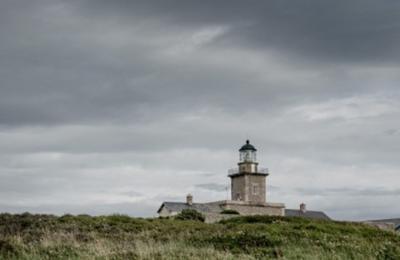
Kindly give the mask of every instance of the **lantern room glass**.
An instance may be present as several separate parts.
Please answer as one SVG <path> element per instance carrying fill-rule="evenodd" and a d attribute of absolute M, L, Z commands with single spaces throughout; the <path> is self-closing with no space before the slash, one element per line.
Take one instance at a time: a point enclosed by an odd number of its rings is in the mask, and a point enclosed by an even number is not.
<path fill-rule="evenodd" d="M 245 150 L 240 152 L 240 162 L 256 162 L 256 151 L 249 150 Z"/>

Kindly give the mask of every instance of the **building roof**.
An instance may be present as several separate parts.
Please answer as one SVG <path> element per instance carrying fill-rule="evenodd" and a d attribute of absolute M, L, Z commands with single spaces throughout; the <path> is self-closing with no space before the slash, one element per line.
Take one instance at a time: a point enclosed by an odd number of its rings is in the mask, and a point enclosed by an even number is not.
<path fill-rule="evenodd" d="M 252 145 L 251 145 L 249 140 L 246 140 L 246 144 L 242 146 L 239 150 L 240 151 L 250 150 L 253 151 L 257 151 L 257 149 Z"/>
<path fill-rule="evenodd" d="M 158 214 L 162 209 L 164 207 L 173 212 L 179 212 L 185 209 L 192 209 L 196 210 L 200 212 L 213 213 L 219 213 L 223 210 L 220 206 L 219 204 L 211 203 L 194 203 L 191 205 L 188 204 L 183 202 L 163 202 L 159 209 L 157 212 Z"/>
<path fill-rule="evenodd" d="M 382 219 L 374 220 L 370 220 L 367 222 L 382 223 L 393 223 L 396 231 L 400 231 L 400 218 L 394 218 L 390 219 Z"/>
<path fill-rule="evenodd" d="M 400 225 L 400 218 L 395 218 L 391 219 L 385 219 L 371 220 L 367 220 L 370 222 L 385 223 L 392 223 L 396 225 L 396 226 L 399 225 Z"/>
<path fill-rule="evenodd" d="M 157 212 L 158 214 L 164 208 L 165 208 L 172 212 L 180 212 L 185 209 L 193 209 L 200 212 L 207 213 L 220 213 L 223 209 L 220 203 L 194 203 L 190 205 L 184 202 L 163 202 Z M 313 219 L 317 219 L 330 220 L 329 216 L 327 216 L 324 212 L 320 211 L 312 211 L 306 210 L 308 211 L 303 212 L 299 210 L 289 209 L 285 209 L 285 216 L 292 216 L 303 217 Z"/>
<path fill-rule="evenodd" d="M 320 211 L 312 211 L 308 210 L 304 212 L 300 211 L 302 210 L 289 209 L 285 209 L 285 216 L 295 216 L 308 218 L 313 219 L 317 219 L 330 220 L 329 216 L 327 216 L 324 212 Z"/>

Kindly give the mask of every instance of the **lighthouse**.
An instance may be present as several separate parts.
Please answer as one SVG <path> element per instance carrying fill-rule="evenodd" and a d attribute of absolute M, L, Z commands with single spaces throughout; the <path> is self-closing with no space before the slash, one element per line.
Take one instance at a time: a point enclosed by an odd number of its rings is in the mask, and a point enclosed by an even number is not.
<path fill-rule="evenodd" d="M 239 157 L 238 168 L 232 169 L 230 170 L 228 175 L 231 179 L 231 200 L 235 201 L 239 201 L 250 202 L 256 204 L 264 204 L 266 201 L 266 178 L 269 174 L 267 168 L 261 169 L 258 168 L 257 155 L 257 149 L 247 140 L 245 144 L 239 149 Z"/>

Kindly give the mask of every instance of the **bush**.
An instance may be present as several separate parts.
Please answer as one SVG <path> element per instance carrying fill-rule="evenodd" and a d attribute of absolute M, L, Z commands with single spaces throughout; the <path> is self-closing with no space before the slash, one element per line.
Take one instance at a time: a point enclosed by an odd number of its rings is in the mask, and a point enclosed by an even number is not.
<path fill-rule="evenodd" d="M 226 214 L 239 215 L 239 212 L 235 210 L 229 209 L 225 209 L 220 213 L 222 214 Z"/>
<path fill-rule="evenodd" d="M 204 222 L 205 218 L 201 213 L 193 209 L 183 209 L 176 217 L 176 219 L 181 220 L 192 220 Z"/>
<path fill-rule="evenodd" d="M 277 254 L 282 254 L 276 250 L 282 245 L 282 241 L 279 237 L 275 235 L 271 235 L 266 232 L 257 232 L 246 230 L 232 233 L 216 234 L 204 239 L 203 242 L 213 245 L 217 249 L 237 253 L 252 254 L 259 258 L 264 258 L 267 256 L 273 256 Z"/>
<path fill-rule="evenodd" d="M 9 241 L 5 240 L 0 240 L 0 255 L 10 255 L 16 252 L 15 246 Z"/>
<path fill-rule="evenodd" d="M 400 236 L 394 232 L 384 231 L 361 223 L 315 220 L 296 217 L 264 216 L 238 216 L 213 224 L 202 223 L 205 217 L 193 209 L 183 211 L 178 216 L 167 219 L 143 219 L 117 215 L 92 217 L 83 215 L 77 216 L 67 215 L 60 217 L 46 215 L 18 214 L 0 214 L 0 259 L 172 259 L 321 259 L 400 259 Z M 181 219 L 198 221 L 179 221 L 174 218 Z"/>

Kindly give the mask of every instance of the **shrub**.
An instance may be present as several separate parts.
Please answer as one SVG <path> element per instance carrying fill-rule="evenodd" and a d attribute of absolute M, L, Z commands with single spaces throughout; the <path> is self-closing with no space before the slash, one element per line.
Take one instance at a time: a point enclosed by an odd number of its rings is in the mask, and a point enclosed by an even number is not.
<path fill-rule="evenodd" d="M 231 209 L 223 209 L 225 210 L 221 211 L 221 214 L 226 214 L 239 215 L 239 212 L 235 210 Z"/>
<path fill-rule="evenodd" d="M 315 220 L 296 217 L 262 216 L 238 216 L 213 224 L 203 224 L 204 217 L 193 209 L 182 211 L 176 218 L 194 220 L 198 221 L 178 221 L 173 217 L 169 219 L 143 219 L 117 215 L 92 217 L 83 215 L 79 216 L 66 215 L 61 217 L 46 215 L 21 214 L 17 215 L 0 214 L 0 260 L 5 259 L 272 259 L 400 259 L 400 236 L 394 232 L 384 231 L 359 223 Z"/>
<path fill-rule="evenodd" d="M 14 246 L 10 241 L 4 240 L 0 240 L 0 255 L 10 255 L 16 252 L 16 250 Z"/>
<path fill-rule="evenodd" d="M 193 209 L 183 209 L 176 217 L 176 219 L 181 220 L 192 220 L 204 222 L 205 218 L 201 213 Z"/>

